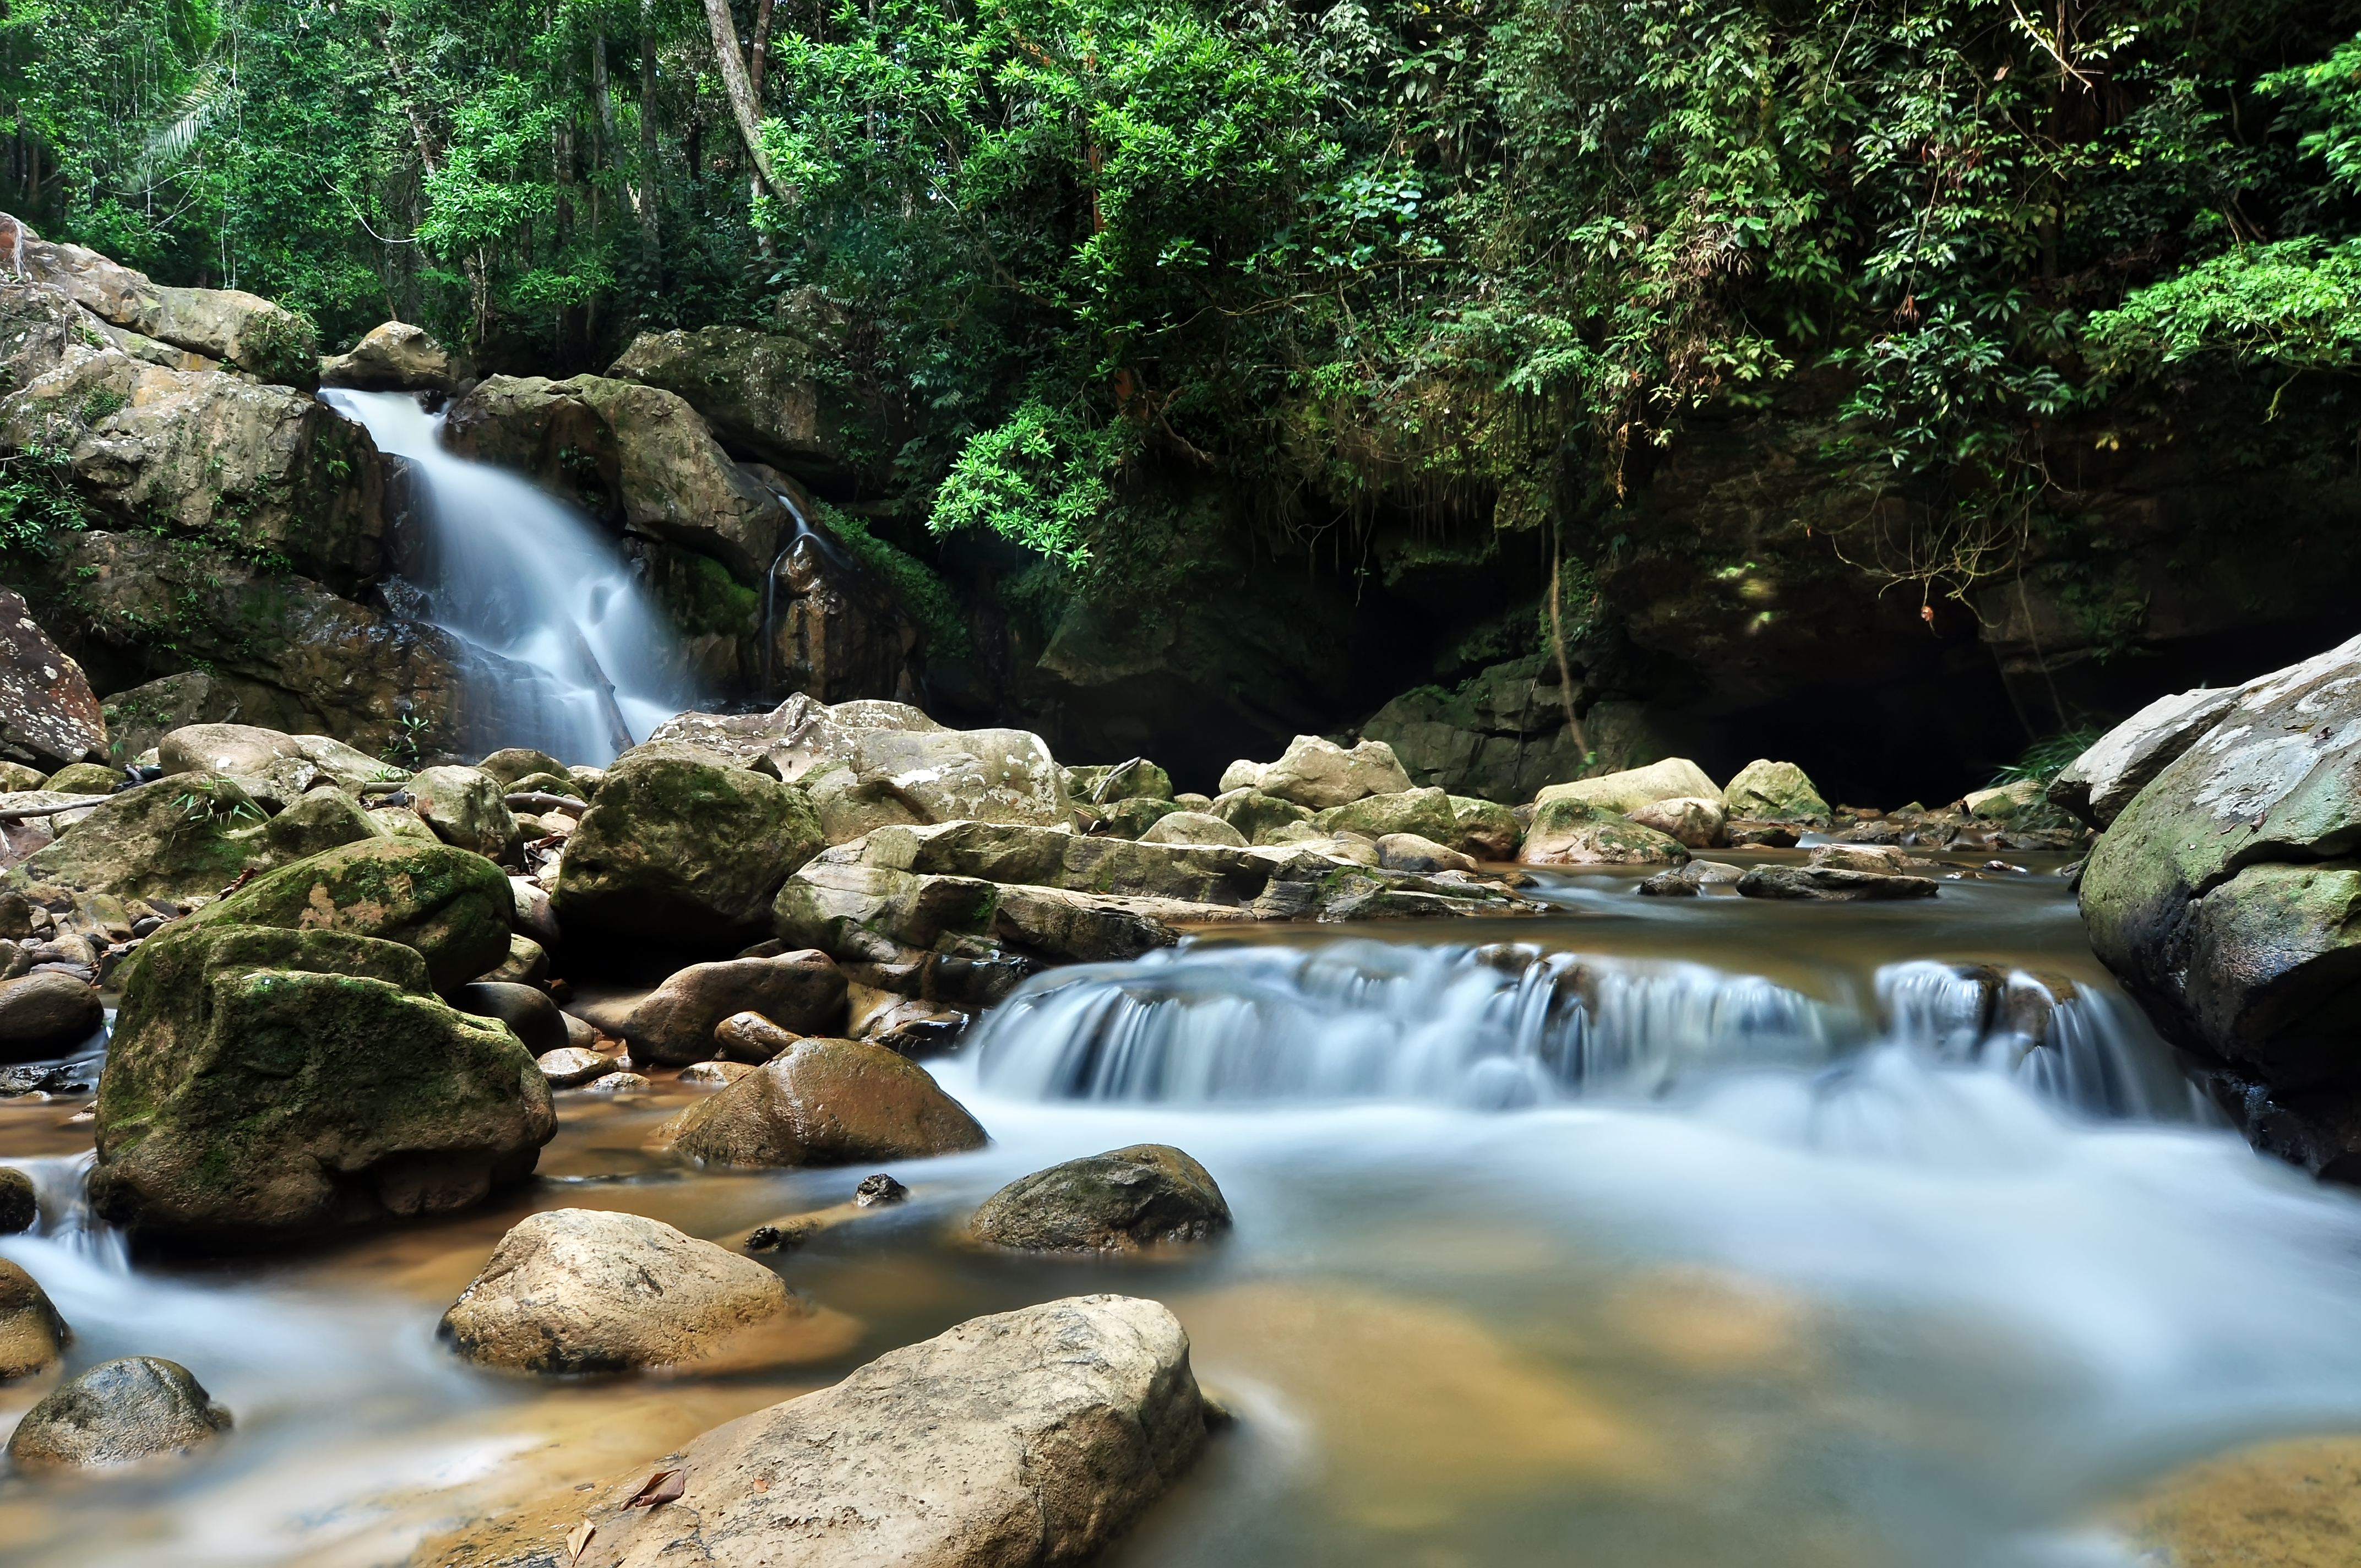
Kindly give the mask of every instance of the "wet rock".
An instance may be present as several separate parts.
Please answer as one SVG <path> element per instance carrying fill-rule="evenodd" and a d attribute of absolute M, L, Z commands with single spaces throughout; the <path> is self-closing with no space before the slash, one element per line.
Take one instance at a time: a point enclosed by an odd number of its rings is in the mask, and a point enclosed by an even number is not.
<path fill-rule="evenodd" d="M 528 985 L 492 981 L 478 981 L 458 988 L 448 999 L 464 1013 L 495 1020 L 507 1026 L 536 1058 L 566 1047 L 569 1042 L 563 1014 L 545 992 Z"/>
<path fill-rule="evenodd" d="M 717 1025 L 735 1014 L 753 1012 L 800 1035 L 830 1034 L 843 1025 L 848 986 L 844 975 L 824 952 L 801 948 L 774 957 L 695 965 L 677 971 L 634 1009 L 624 1032 L 637 1061 L 682 1066 L 711 1057 Z"/>
<path fill-rule="evenodd" d="M 1144 837 L 1165 817 L 1181 812 L 1185 809 L 1171 800 L 1143 796 L 1121 799 L 1095 809 L 1098 821 L 1090 830 L 1136 841 Z"/>
<path fill-rule="evenodd" d="M 0 795 L 38 791 L 47 774 L 47 770 L 34 767 L 17 762 L 0 760 Z"/>
<path fill-rule="evenodd" d="M 2092 827 L 2105 829 L 2143 788 L 2220 722 L 2239 699 L 2239 688 L 2198 688 L 2156 699 L 2113 729 L 2056 775 L 2046 792 L 2048 802 Z"/>
<path fill-rule="evenodd" d="M 572 1045 L 544 1052 L 536 1059 L 537 1066 L 553 1089 L 570 1089 L 588 1083 L 615 1070 L 615 1058 L 590 1049 Z"/>
<path fill-rule="evenodd" d="M 719 1165 L 759 1167 L 835 1165 L 958 1152 L 983 1146 L 986 1135 L 963 1107 L 942 1091 L 924 1069 L 881 1047 L 846 1039 L 800 1039 L 754 1073 L 673 1118 L 659 1135 L 677 1155 Z"/>
<path fill-rule="evenodd" d="M 1298 735 L 1279 761 L 1262 769 L 1250 786 L 1268 795 L 1319 811 L 1344 806 L 1368 795 L 1403 794 L 1413 787 L 1389 744 L 1366 740 L 1349 751 L 1320 737 Z"/>
<path fill-rule="evenodd" d="M 597 1078 L 581 1086 L 585 1093 L 615 1094 L 645 1091 L 653 1087 L 653 1080 L 642 1075 L 629 1071 L 612 1071 Z"/>
<path fill-rule="evenodd" d="M 718 1059 L 694 1064 L 681 1069 L 675 1080 L 680 1083 L 703 1087 L 720 1088 L 735 1082 L 754 1070 L 754 1065 L 743 1062 Z"/>
<path fill-rule="evenodd" d="M 1680 861 L 1688 859 L 1688 848 L 1669 835 L 1635 822 L 1614 817 L 1601 818 L 1591 805 L 1576 799 L 1556 799 L 1538 806 L 1519 854 L 1521 863 L 1539 865 L 1634 865 Z"/>
<path fill-rule="evenodd" d="M 46 884 L 77 892 L 102 891 L 119 896 L 165 897 L 179 900 L 213 896 L 242 873 L 268 869 L 274 854 L 262 835 L 268 817 L 235 781 L 207 773 L 159 781 L 107 797 L 66 833 L 26 858 L 7 877 L 10 886 Z"/>
<path fill-rule="evenodd" d="M 1829 843 L 1812 850 L 1807 859 L 1808 866 L 1881 874 L 1901 874 L 1914 871 L 1931 869 L 1936 862 L 1924 858 L 1910 856 L 1898 846 Z"/>
<path fill-rule="evenodd" d="M 1829 807 L 1806 773 L 1794 763 L 1758 759 L 1741 770 L 1721 793 L 1720 798 L 1729 817 L 1768 821 L 1820 819 L 1828 817 Z"/>
<path fill-rule="evenodd" d="M 27 1061 L 55 1056 L 82 1042 L 97 1031 L 104 1017 L 98 992 L 87 982 L 59 972 L 35 972 L 0 982 L 0 1061 Z"/>
<path fill-rule="evenodd" d="M 21 1233 L 31 1228 L 38 1220 L 37 1190 L 29 1175 L 21 1169 L 0 1166 L 0 1234 Z"/>
<path fill-rule="evenodd" d="M 767 929 L 769 907 L 783 880 L 824 846 L 818 822 L 804 792 L 694 746 L 659 742 L 636 748 L 609 770 L 593 806 L 566 846 L 551 902 L 565 926 L 673 943 L 745 940 Z"/>
<path fill-rule="evenodd" d="M 0 1257 L 0 1383 L 37 1374 L 55 1366 L 72 1339 L 70 1331 L 39 1284 L 17 1264 Z M 0 1226 L 0 1231 L 27 1229 L 27 1225 Z"/>
<path fill-rule="evenodd" d="M 1453 795 L 1447 797 L 1456 830 L 1455 849 L 1479 861 L 1506 861 L 1514 860 L 1523 832 L 1512 809 L 1488 799 Z"/>
<path fill-rule="evenodd" d="M 653 1220 L 627 1213 L 565 1208 L 531 1216 L 507 1232 L 478 1275 L 441 1319 L 440 1332 L 464 1358 L 484 1365 L 542 1373 L 611 1372 L 691 1363 L 709 1357 L 734 1334 L 789 1314 L 793 1301 L 779 1277 L 763 1266 Z"/>
<path fill-rule="evenodd" d="M 0 759 L 46 771 L 105 754 L 106 732 L 99 704 L 79 664 L 60 651 L 32 616 L 24 599 L 13 590 L 0 587 Z"/>
<path fill-rule="evenodd" d="M 402 322 L 389 322 L 370 330 L 346 353 L 319 360 L 319 381 L 324 386 L 370 390 L 448 390 L 453 381 L 453 368 L 447 353 L 424 328 Z"/>
<path fill-rule="evenodd" d="M 728 325 L 641 334 L 609 368 L 608 377 L 664 389 L 687 401 L 728 446 L 796 475 L 824 482 L 851 477 L 853 448 L 869 444 L 872 420 L 837 391 L 829 352 L 802 338 Z"/>
<path fill-rule="evenodd" d="M 1268 843 L 1275 830 L 1296 825 L 1309 826 L 1314 814 L 1307 808 L 1250 788 L 1236 788 L 1213 799 L 1209 811 L 1235 828 L 1250 843 Z"/>
<path fill-rule="evenodd" d="M 726 1060 L 756 1067 L 775 1058 L 805 1036 L 785 1028 L 757 1012 L 747 1011 L 731 1014 L 714 1026 L 713 1040 Z"/>
<path fill-rule="evenodd" d="M 412 806 L 443 842 L 490 859 L 499 859 L 517 838 L 517 822 L 504 802 L 505 791 L 500 780 L 478 769 L 442 765 L 423 770 L 409 780 L 405 790 L 412 797 Z"/>
<path fill-rule="evenodd" d="M 232 1428 L 232 1413 L 214 1400 L 185 1367 L 162 1358 L 136 1356 L 102 1363 L 72 1379 L 37 1403 L 19 1422 L 8 1443 L 7 1455 L 21 1469 L 109 1467 L 195 1449 Z"/>
<path fill-rule="evenodd" d="M 1013 1181 L 984 1202 L 969 1222 L 972 1235 L 989 1245 L 1031 1252 L 1132 1252 L 1162 1244 L 1202 1241 L 1231 1228 L 1231 1212 L 1215 1182 L 1204 1168 L 1178 1148 L 1143 1144 L 1063 1163 Z"/>
<path fill-rule="evenodd" d="M 1686 864 L 1654 874 L 1639 883 L 1636 891 L 1643 896 L 1698 897 L 1708 887 L 1732 886 L 1743 878 L 1744 869 L 1728 863 L 1692 860 Z"/>
<path fill-rule="evenodd" d="M 1454 871 L 1472 872 L 1477 870 L 1477 862 L 1468 856 L 1448 849 L 1430 839 L 1410 833 L 1396 833 L 1380 837 L 1377 842 L 1379 864 L 1387 870 L 1418 872 Z"/>
<path fill-rule="evenodd" d="M 1374 840 L 1389 834 L 1414 834 L 1441 843 L 1456 836 L 1456 817 L 1447 795 L 1438 788 L 1369 795 L 1346 805 L 1317 812 L 1312 824 L 1325 834 L 1357 833 Z"/>
<path fill-rule="evenodd" d="M 1738 893 L 1746 897 L 1826 902 L 1905 900 L 1936 896 L 1940 884 L 1929 878 L 1821 866 L 1756 866 L 1746 872 L 1737 883 Z"/>
<path fill-rule="evenodd" d="M 1543 788 L 1534 798 L 1537 811 L 1560 801 L 1622 816 L 1658 801 L 1675 798 L 1720 798 L 1722 791 L 1695 762 L 1684 758 L 1672 758 L 1635 769 Z"/>
<path fill-rule="evenodd" d="M 513 984 L 540 990 L 548 979 L 549 966 L 548 955 L 539 943 L 525 936 L 512 933 L 510 939 L 509 956 L 500 965 L 482 977 L 485 982 Z"/>
<path fill-rule="evenodd" d="M 95 1107 L 97 1156 L 88 1191 L 98 1213 L 138 1236 L 205 1245 L 278 1245 L 390 1217 L 443 1212 L 474 1204 L 493 1188 L 528 1176 L 555 1126 L 546 1080 L 508 1028 L 459 1012 L 431 994 L 428 962 L 414 947 L 340 931 L 244 926 L 213 917 L 235 899 L 144 943 L 131 964 Z"/>
<path fill-rule="evenodd" d="M 1140 842 L 1179 845 L 1226 845 L 1243 848 L 1248 841 L 1237 828 L 1216 816 L 1176 809 L 1162 816 L 1138 838 Z"/>
<path fill-rule="evenodd" d="M 1208 1413 L 1189 1365 L 1188 1337 L 1168 1309 L 1151 1300 L 1097 1295 L 1073 1298 L 969 1321 L 933 1339 L 888 1353 L 829 1388 L 777 1405 L 706 1433 L 678 1454 L 636 1467 L 594 1493 L 561 1493 L 543 1508 L 478 1527 L 434 1553 L 445 1568 L 482 1568 L 525 1560 L 577 1519 L 589 1522 L 600 1568 L 646 1568 L 675 1556 L 719 1568 L 806 1568 L 857 1562 L 930 1568 L 1043 1568 L 1095 1561 L 1194 1459 L 1204 1443 Z M 654 1473 L 677 1472 L 682 1501 L 664 1508 L 629 1507 Z"/>
<path fill-rule="evenodd" d="M 1726 812 L 1718 797 L 1673 797 L 1646 804 L 1628 813 L 1628 820 L 1666 834 L 1693 850 L 1714 848 L 1723 841 L 1726 826 Z"/>

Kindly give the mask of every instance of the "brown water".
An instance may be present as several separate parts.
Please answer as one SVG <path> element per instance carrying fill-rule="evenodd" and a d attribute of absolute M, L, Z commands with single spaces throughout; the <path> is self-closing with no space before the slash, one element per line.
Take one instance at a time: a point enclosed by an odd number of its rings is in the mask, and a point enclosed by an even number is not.
<path fill-rule="evenodd" d="M 914 1200 L 831 1230 L 776 1266 L 818 1310 L 767 1364 L 718 1375 L 534 1382 L 462 1368 L 435 1342 L 436 1319 L 518 1216 L 565 1205 L 630 1210 L 721 1240 L 773 1217 L 840 1204 L 866 1171 L 696 1173 L 642 1148 L 647 1132 L 696 1091 L 675 1087 L 617 1102 L 568 1093 L 539 1179 L 486 1212 L 282 1258 L 196 1266 L 128 1263 L 109 1237 L 83 1234 L 72 1197 L 87 1130 L 60 1126 L 77 1102 L 0 1102 L 0 1159 L 34 1168 L 48 1194 L 43 1234 L 0 1243 L 44 1283 L 80 1333 L 72 1365 L 137 1352 L 181 1360 L 237 1414 L 236 1432 L 194 1460 L 80 1481 L 0 1475 L 0 1564 L 392 1563 L 469 1519 L 621 1470 L 972 1314 L 1108 1288 L 1164 1299 L 1190 1329 L 1200 1377 L 1244 1417 L 1112 1559 L 1126 1568 L 1565 1563 L 1594 1568 L 2130 1562 L 2132 1550 L 2090 1523 L 2108 1501 L 2171 1466 L 2248 1440 L 2361 1425 L 2361 1204 L 2255 1157 L 2184 1092 L 2165 1053 L 2092 961 L 2068 897 L 2047 865 L 1908 905 L 1827 907 L 1635 898 L 1624 875 L 1551 878 L 1560 913 L 1534 921 L 1223 934 L 1141 964 L 1063 971 L 935 1069 L 995 1135 L 986 1151 L 892 1167 Z M 1187 1147 L 1220 1179 L 1239 1223 L 1223 1245 L 1150 1262 L 1075 1263 L 984 1255 L 957 1240 L 966 1212 L 1002 1182 L 1054 1160 L 1150 1138 Z M 1958 1026 L 1934 959 L 1997 962 L 2077 995 L 2048 1047 Z M 39 1390 L 0 1391 L 3 1425 Z"/>

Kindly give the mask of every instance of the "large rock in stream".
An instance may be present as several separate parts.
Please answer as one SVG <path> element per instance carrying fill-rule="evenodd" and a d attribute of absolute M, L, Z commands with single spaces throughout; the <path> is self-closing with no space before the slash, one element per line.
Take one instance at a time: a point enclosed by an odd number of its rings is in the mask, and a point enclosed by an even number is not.
<path fill-rule="evenodd" d="M 1170 1310 L 1155 1301 L 1104 1295 L 1071 1298 L 973 1320 L 872 1361 L 835 1387 L 763 1409 L 708 1432 L 680 1453 L 640 1466 L 589 1492 L 566 1491 L 434 1549 L 440 1568 L 568 1563 L 565 1539 L 587 1521 L 591 1532 L 573 1568 L 648 1568 L 689 1562 L 713 1568 L 842 1568 L 852 1563 L 916 1568 L 1048 1568 L 1095 1561 L 1196 1457 L 1206 1441 L 1207 1409 L 1191 1370 L 1187 1335 Z M 656 1476 L 677 1499 L 658 1507 L 633 1506 Z"/>
<path fill-rule="evenodd" d="M 16 1427 L 7 1447 L 8 1457 L 21 1470 L 108 1468 L 193 1450 L 232 1428 L 231 1411 L 214 1400 L 185 1366 L 159 1357 L 133 1356 L 103 1363 L 66 1383 L 36 1404 Z"/>
<path fill-rule="evenodd" d="M 1231 1211 L 1210 1172 L 1182 1151 L 1166 1145 L 1140 1145 L 1072 1160 L 1022 1177 L 994 1194 L 972 1216 L 969 1230 L 974 1239 L 993 1246 L 1025 1252 L 1106 1254 L 1137 1252 L 1165 1244 L 1204 1241 L 1230 1229 Z"/>
<path fill-rule="evenodd" d="M 79 663 L 60 652 L 32 616 L 21 595 L 0 587 L 0 760 L 29 765 L 45 773 L 104 753 L 106 729 L 100 706 Z"/>
<path fill-rule="evenodd" d="M 676 1115 L 660 1130 L 657 1139 L 683 1157 L 737 1167 L 826 1166 L 932 1156 L 982 1147 L 987 1136 L 965 1108 L 941 1090 L 924 1068 L 881 1046 L 849 1039 L 813 1037 L 797 1040 L 753 1073 Z"/>

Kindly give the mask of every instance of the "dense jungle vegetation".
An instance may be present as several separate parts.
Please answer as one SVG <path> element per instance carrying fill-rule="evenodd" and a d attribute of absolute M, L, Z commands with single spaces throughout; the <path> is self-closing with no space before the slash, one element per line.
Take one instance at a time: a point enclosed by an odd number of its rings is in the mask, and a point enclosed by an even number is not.
<path fill-rule="evenodd" d="M 2350 367 L 2361 339 L 2361 12 L 2356 0 L 10 0 L 0 26 L 0 96 L 15 126 L 0 192 L 47 236 L 84 242 L 169 280 L 258 291 L 308 312 L 333 347 L 390 315 L 422 322 L 490 368 L 593 369 L 644 326 L 785 321 L 829 337 L 846 379 L 904 411 L 877 471 L 937 531 L 983 524 L 1070 564 L 1121 565 L 1127 476 L 1158 466 L 1216 477 L 1299 538 L 1390 506 L 1474 522 L 1533 523 L 1569 505 L 1612 509 L 1632 463 L 1716 399 L 1743 410 L 1802 375 L 1833 376 L 1845 416 L 1830 449 L 1864 483 L 1928 497 L 1942 521 L 1880 569 L 1951 588 L 1992 567 L 2041 493 L 2044 431 L 2063 416 L 2228 358 L 2279 378 Z"/>

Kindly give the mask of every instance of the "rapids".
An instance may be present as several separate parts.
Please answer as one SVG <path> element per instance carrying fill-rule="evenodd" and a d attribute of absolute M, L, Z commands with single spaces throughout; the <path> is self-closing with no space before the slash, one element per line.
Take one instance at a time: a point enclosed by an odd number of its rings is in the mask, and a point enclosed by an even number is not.
<path fill-rule="evenodd" d="M 190 1462 L 73 1482 L 0 1475 L 0 1565 L 388 1563 L 488 1508 L 641 1464 L 697 1432 L 977 1313 L 1098 1288 L 1157 1296 L 1189 1327 L 1199 1376 L 1243 1419 L 1108 1561 L 1124 1568 L 1583 1563 L 1584 1568 L 2128 1564 L 2137 1550 L 2100 1523 L 2112 1499 L 2169 1467 L 2255 1439 L 2361 1427 L 2361 1201 L 2255 1155 L 2185 1088 L 2163 1046 L 2092 959 L 2062 884 L 2049 872 L 1948 884 L 1927 905 L 1834 907 L 1635 898 L 1629 875 L 1547 877 L 1559 913 L 1538 920 L 1223 934 L 1142 961 L 1040 975 L 933 1069 L 994 1135 L 977 1154 L 894 1166 L 914 1200 L 819 1237 L 777 1265 L 823 1311 L 807 1361 L 755 1375 L 533 1383 L 466 1370 L 436 1346 L 434 1321 L 509 1223 L 537 1207 L 621 1207 L 710 1236 L 844 1199 L 867 1170 L 688 1173 L 640 1147 L 646 1132 L 695 1091 L 667 1085 L 639 1100 L 566 1096 L 540 1180 L 486 1212 L 279 1258 L 170 1264 L 130 1256 L 78 1209 L 87 1133 L 61 1125 L 71 1102 L 0 1102 L 0 1159 L 34 1168 L 44 1195 L 41 1230 L 0 1245 L 45 1284 L 78 1333 L 72 1366 L 137 1351 L 183 1361 L 238 1417 L 236 1434 Z M 1218 1246 L 1146 1263 L 1049 1262 L 983 1255 L 950 1239 L 969 1209 L 1004 1181 L 1059 1159 L 1148 1139 L 1184 1146 L 1221 1180 L 1238 1225 Z M 0 1425 L 34 1396 L 0 1389 Z"/>

